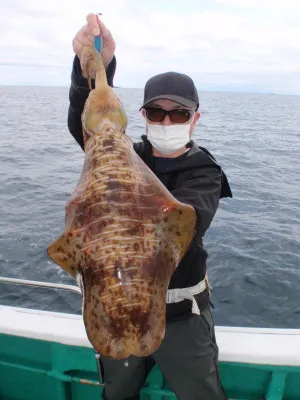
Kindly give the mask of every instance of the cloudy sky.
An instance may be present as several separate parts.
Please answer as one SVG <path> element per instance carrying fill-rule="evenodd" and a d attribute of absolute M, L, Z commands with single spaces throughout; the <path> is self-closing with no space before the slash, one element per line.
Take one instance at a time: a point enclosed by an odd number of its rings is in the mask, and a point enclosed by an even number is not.
<path fill-rule="evenodd" d="M 0 24 L 1 28 L 0 45 L 0 85 L 35 85 L 68 86 L 70 82 L 70 75 L 73 56 L 72 39 L 76 33 L 85 22 L 85 16 L 90 12 L 102 12 L 104 21 L 112 32 L 117 43 L 116 55 L 118 63 L 114 84 L 123 87 L 143 87 L 147 79 L 154 74 L 171 70 L 187 73 L 192 77 L 200 90 L 220 90 L 300 94 L 300 0 L 294 0 L 153 0 L 149 1 L 137 0 L 52 0 L 48 1 L 36 0 L 1 0 Z"/>

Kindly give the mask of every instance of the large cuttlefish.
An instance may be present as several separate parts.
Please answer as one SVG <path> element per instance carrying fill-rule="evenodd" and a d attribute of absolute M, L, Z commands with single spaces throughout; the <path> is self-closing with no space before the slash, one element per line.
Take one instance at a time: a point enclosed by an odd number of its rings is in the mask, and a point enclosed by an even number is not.
<path fill-rule="evenodd" d="M 51 259 L 77 280 L 82 291 L 83 303 L 82 307 L 83 319 L 88 339 L 96 351 L 104 356 L 117 359 L 125 358 L 131 355 L 144 356 L 151 354 L 160 346 L 165 334 L 166 297 L 170 278 L 190 245 L 195 231 L 196 215 L 194 208 L 189 205 L 177 201 L 141 159 L 134 150 L 132 141 L 125 133 L 127 117 L 122 105 L 113 89 L 108 86 L 104 67 L 101 56 L 93 47 L 85 47 L 81 61 L 83 72 L 89 82 L 90 92 L 81 117 L 84 141 L 85 157 L 83 168 L 78 184 L 65 209 L 65 229 L 62 235 L 48 247 L 48 254 Z M 95 76 L 95 90 L 91 86 L 91 76 Z"/>

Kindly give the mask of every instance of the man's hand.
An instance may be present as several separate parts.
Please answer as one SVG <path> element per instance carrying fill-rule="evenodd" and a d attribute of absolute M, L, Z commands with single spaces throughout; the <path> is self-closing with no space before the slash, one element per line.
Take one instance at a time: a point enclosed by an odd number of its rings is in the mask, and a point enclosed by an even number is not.
<path fill-rule="evenodd" d="M 110 31 L 104 24 L 100 19 L 98 15 L 90 13 L 86 16 L 87 24 L 82 27 L 77 33 L 72 42 L 74 52 L 75 52 L 80 59 L 84 44 L 85 45 L 94 45 L 94 37 L 99 35 L 101 32 L 103 46 L 101 55 L 104 63 L 105 68 L 109 65 L 114 55 L 116 45 L 112 35 Z"/>

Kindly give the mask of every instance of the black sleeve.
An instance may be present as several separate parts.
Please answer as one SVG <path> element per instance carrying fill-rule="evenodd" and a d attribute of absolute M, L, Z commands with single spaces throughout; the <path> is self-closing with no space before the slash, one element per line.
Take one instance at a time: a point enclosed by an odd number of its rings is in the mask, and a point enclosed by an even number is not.
<path fill-rule="evenodd" d="M 218 208 L 221 193 L 222 177 L 221 170 L 215 166 L 208 166 L 195 169 L 189 179 L 186 180 L 183 186 L 176 188 L 170 192 L 178 200 L 194 207 L 197 215 L 197 226 L 196 224 L 197 235 L 203 237 L 206 231 L 209 227 Z"/>
<path fill-rule="evenodd" d="M 87 79 L 82 76 L 81 71 L 80 61 L 76 54 L 73 62 L 73 66 L 71 76 L 71 85 L 69 91 L 69 98 L 68 123 L 68 128 L 70 132 L 79 145 L 84 149 L 81 120 L 81 116 L 85 102 L 89 94 L 89 90 L 88 83 Z M 116 60 L 115 55 L 114 57 L 106 69 L 107 79 L 109 86 L 113 87 L 113 79 L 115 74 L 116 66 Z M 92 87 L 94 88 L 96 83 L 92 79 Z"/>
<path fill-rule="evenodd" d="M 133 145 L 133 147 L 136 153 L 140 156 L 141 156 L 144 146 L 144 143 L 142 142 L 134 142 Z"/>

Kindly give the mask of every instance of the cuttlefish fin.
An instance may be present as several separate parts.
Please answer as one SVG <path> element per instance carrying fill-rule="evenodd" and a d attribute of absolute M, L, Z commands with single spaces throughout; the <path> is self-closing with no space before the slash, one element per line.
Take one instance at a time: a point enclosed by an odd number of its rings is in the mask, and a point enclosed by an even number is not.
<path fill-rule="evenodd" d="M 75 278 L 76 278 L 76 271 L 73 265 L 74 265 L 74 260 L 69 248 L 70 247 L 67 242 L 64 234 L 63 234 L 48 247 L 47 252 L 49 257 L 58 265 L 62 268 L 69 274 Z"/>
<path fill-rule="evenodd" d="M 178 252 L 178 263 L 180 262 L 188 249 L 193 239 L 195 234 L 196 224 L 196 213 L 194 208 L 190 205 L 179 202 L 177 202 L 176 206 L 169 212 L 162 225 L 165 232 L 163 240 L 173 242 L 171 243 L 176 243 L 176 247 Z M 170 250 L 168 248 L 167 252 Z"/>

